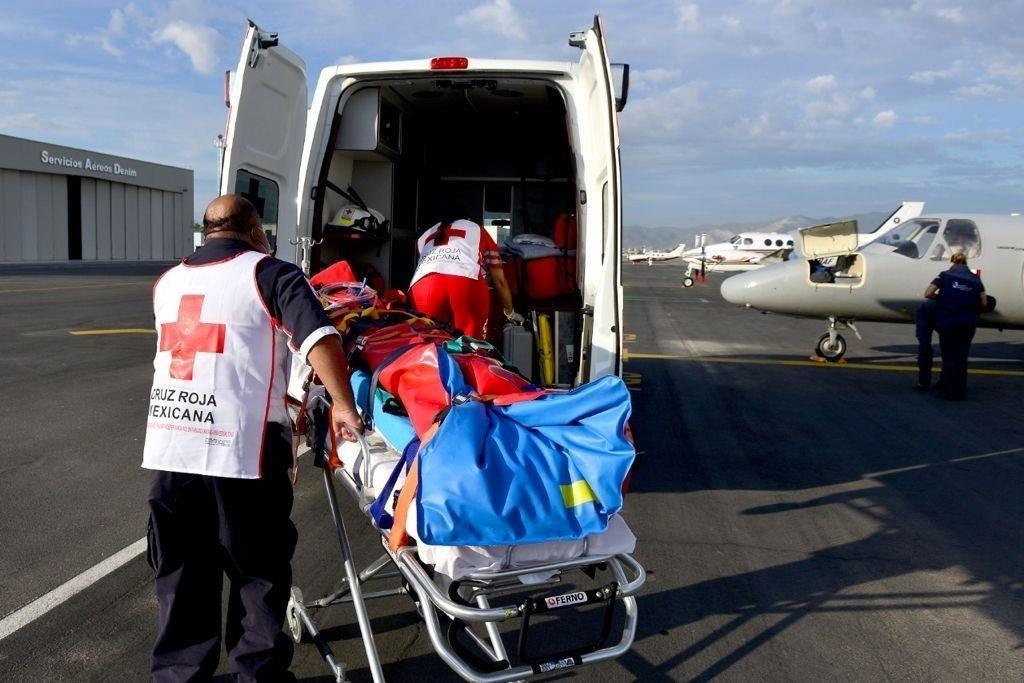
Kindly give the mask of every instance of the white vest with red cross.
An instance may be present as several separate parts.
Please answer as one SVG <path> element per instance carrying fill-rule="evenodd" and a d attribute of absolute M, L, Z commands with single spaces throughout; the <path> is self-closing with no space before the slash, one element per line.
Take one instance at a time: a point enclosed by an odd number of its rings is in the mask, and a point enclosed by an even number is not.
<path fill-rule="evenodd" d="M 204 265 L 179 264 L 164 274 L 154 287 L 154 311 L 158 343 L 148 411 L 143 468 L 244 479 L 260 478 L 263 441 L 267 422 L 288 422 L 284 401 L 287 381 L 287 343 L 261 298 L 255 275 L 257 264 L 267 255 L 249 250 L 227 260 Z"/>
<path fill-rule="evenodd" d="M 440 242 L 435 244 L 437 233 L 443 224 L 438 223 L 425 231 L 418 241 L 419 263 L 411 281 L 410 286 L 426 275 L 434 273 L 451 274 L 476 280 L 481 278 L 480 253 L 481 229 L 476 223 L 466 220 L 458 220 L 453 222 Z"/>

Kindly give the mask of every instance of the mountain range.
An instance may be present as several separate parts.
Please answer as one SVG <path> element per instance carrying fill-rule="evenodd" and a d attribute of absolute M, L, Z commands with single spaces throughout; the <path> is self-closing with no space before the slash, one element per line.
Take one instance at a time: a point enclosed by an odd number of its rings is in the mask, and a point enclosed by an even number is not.
<path fill-rule="evenodd" d="M 770 220 L 715 224 L 703 224 L 689 227 L 625 225 L 623 237 L 623 249 L 649 248 L 654 249 L 670 249 L 683 242 L 692 247 L 697 236 L 703 233 L 708 234 L 707 244 L 724 241 L 741 232 L 769 232 L 794 233 L 801 228 L 844 220 L 857 220 L 860 232 L 871 232 L 887 218 L 890 212 L 867 212 L 847 216 L 815 218 L 801 215 L 794 215 Z"/>

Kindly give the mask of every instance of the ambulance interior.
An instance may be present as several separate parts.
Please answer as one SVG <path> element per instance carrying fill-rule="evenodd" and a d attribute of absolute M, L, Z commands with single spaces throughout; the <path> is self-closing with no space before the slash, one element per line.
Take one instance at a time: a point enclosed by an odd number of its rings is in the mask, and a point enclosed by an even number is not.
<path fill-rule="evenodd" d="M 572 386 L 580 364 L 581 299 L 575 276 L 577 257 L 575 232 L 564 229 L 576 212 L 577 191 L 574 156 L 567 127 L 566 105 L 560 90 L 552 83 L 538 78 L 435 77 L 368 82 L 342 99 L 332 125 L 329 150 L 319 174 L 313 217 L 313 238 L 322 241 L 313 251 L 312 272 L 345 258 L 360 278 L 366 277 L 378 288 L 407 290 L 417 262 L 416 241 L 421 231 L 442 219 L 469 218 L 488 230 L 513 266 L 505 269 L 517 310 L 531 322 L 533 341 L 517 343 L 519 348 L 502 350 L 525 375 L 546 386 Z M 527 234 L 559 239 L 550 259 L 541 263 L 518 262 L 506 253 L 514 237 Z M 389 228 L 376 236 L 343 226 L 337 212 L 356 201 L 383 214 Z M 488 341 L 502 347 L 504 318 L 496 295 L 492 290 L 492 312 L 488 325 Z M 556 284 L 538 281 L 558 275 Z"/>

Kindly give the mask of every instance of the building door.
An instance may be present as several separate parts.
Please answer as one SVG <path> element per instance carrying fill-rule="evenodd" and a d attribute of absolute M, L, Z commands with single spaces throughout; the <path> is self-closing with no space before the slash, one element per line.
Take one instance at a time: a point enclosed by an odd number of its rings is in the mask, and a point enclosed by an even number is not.
<path fill-rule="evenodd" d="M 81 190 L 81 178 L 76 176 L 67 176 L 67 204 L 68 256 L 68 260 L 82 260 L 82 223 Z"/>

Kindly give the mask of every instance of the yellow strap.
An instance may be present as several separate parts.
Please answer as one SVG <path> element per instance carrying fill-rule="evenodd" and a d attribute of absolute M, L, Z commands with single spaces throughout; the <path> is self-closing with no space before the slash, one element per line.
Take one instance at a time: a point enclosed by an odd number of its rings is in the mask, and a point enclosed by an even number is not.
<path fill-rule="evenodd" d="M 579 480 L 567 485 L 561 485 L 560 489 L 563 501 L 566 508 L 572 508 L 595 500 L 596 498 L 589 484 L 584 480 Z"/>

